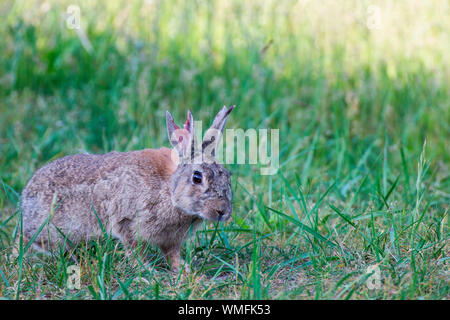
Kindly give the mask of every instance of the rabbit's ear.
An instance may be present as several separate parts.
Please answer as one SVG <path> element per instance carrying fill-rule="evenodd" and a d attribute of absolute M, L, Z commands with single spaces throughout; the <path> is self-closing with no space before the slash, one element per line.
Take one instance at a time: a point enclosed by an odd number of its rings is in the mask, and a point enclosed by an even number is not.
<path fill-rule="evenodd" d="M 168 136 L 171 144 L 177 151 L 180 157 L 185 157 L 188 155 L 188 151 L 191 151 L 195 144 L 194 141 L 194 122 L 192 114 L 189 110 L 188 115 L 183 129 L 176 125 L 172 116 L 169 111 L 166 111 L 166 121 Z"/>
<path fill-rule="evenodd" d="M 186 147 L 183 151 L 184 158 L 188 157 L 189 159 L 193 159 L 194 157 L 195 149 L 196 145 L 195 138 L 195 134 L 194 121 L 193 116 L 190 110 L 188 110 L 187 113 L 187 119 L 184 125 L 184 129 L 188 132 L 188 138 Z"/>
<path fill-rule="evenodd" d="M 228 116 L 235 107 L 234 105 L 229 108 L 228 109 L 225 105 L 218 113 L 215 118 L 212 125 L 207 131 L 204 138 L 202 143 L 202 147 L 203 153 L 206 153 L 208 155 L 215 156 L 216 150 L 218 146 L 223 133 L 224 128 L 226 124 Z"/>

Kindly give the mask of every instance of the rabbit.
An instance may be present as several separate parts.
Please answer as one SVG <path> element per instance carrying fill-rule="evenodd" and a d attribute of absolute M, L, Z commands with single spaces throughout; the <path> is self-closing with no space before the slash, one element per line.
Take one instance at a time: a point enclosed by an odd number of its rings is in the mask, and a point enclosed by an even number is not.
<path fill-rule="evenodd" d="M 177 271 L 184 262 L 180 257 L 180 248 L 190 232 L 196 230 L 203 220 L 216 221 L 225 221 L 231 218 L 232 210 L 232 194 L 230 180 L 230 172 L 217 162 L 215 153 L 229 115 L 235 106 L 228 108 L 224 106 L 216 116 L 211 127 L 207 130 L 200 152 L 195 140 L 194 120 L 190 110 L 183 128 L 178 127 L 169 111 L 166 112 L 166 122 L 169 139 L 173 148 L 147 149 L 128 152 L 112 152 L 104 154 L 79 154 L 63 157 L 47 164 L 35 172 L 23 191 L 21 196 L 23 241 L 27 243 L 45 222 L 49 220 L 32 244 L 32 248 L 49 253 L 65 243 L 77 243 L 101 237 L 103 233 L 102 229 L 121 241 L 130 250 L 137 247 L 138 238 L 159 247 L 166 259 L 170 262 L 173 271 Z M 19 236 L 16 241 L 16 251 L 19 241 Z"/>

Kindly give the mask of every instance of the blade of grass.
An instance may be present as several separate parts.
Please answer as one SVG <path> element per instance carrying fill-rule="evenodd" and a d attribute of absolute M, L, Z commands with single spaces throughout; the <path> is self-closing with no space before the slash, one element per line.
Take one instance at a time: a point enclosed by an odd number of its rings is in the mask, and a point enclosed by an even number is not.
<path fill-rule="evenodd" d="M 331 242 L 331 241 L 304 224 L 294 218 L 287 215 L 279 211 L 269 207 L 266 208 L 274 212 L 285 219 L 291 222 L 295 225 L 308 232 L 317 240 L 321 241 L 333 247 L 335 246 L 335 244 Z"/>

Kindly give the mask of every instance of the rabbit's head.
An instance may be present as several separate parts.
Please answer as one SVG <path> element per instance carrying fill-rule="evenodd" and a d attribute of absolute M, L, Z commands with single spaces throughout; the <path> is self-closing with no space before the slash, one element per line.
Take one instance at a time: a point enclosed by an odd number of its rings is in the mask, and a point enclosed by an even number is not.
<path fill-rule="evenodd" d="M 171 197 L 173 205 L 187 214 L 213 221 L 226 221 L 231 217 L 232 209 L 232 195 L 230 183 L 230 173 L 215 159 L 215 153 L 229 114 L 235 106 L 229 108 L 223 107 L 215 118 L 213 123 L 206 133 L 202 143 L 201 150 L 198 150 L 195 141 L 194 122 L 192 114 L 188 110 L 188 117 L 183 129 L 176 125 L 173 118 L 169 112 L 165 113 L 169 138 L 178 158 L 178 166 L 171 178 Z"/>

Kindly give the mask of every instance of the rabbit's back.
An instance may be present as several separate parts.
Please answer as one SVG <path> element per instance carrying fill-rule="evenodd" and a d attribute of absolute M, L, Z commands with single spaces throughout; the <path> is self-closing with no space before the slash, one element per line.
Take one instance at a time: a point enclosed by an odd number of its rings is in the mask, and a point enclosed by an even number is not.
<path fill-rule="evenodd" d="M 70 241 L 77 242 L 100 236 L 102 232 L 102 228 L 120 237 L 123 230 L 117 230 L 127 226 L 131 222 L 135 221 L 134 217 L 139 211 L 143 211 L 165 192 L 164 187 L 164 181 L 170 177 L 171 171 L 168 149 L 150 150 L 152 149 L 123 153 L 115 152 L 100 155 L 84 154 L 73 155 L 58 159 L 46 165 L 37 171 L 27 185 L 22 194 L 23 226 L 24 236 L 29 239 L 47 219 L 53 207 L 54 215 L 48 228 L 41 232 L 39 243 L 51 244 L 62 238 L 62 233 L 69 237 Z"/>

